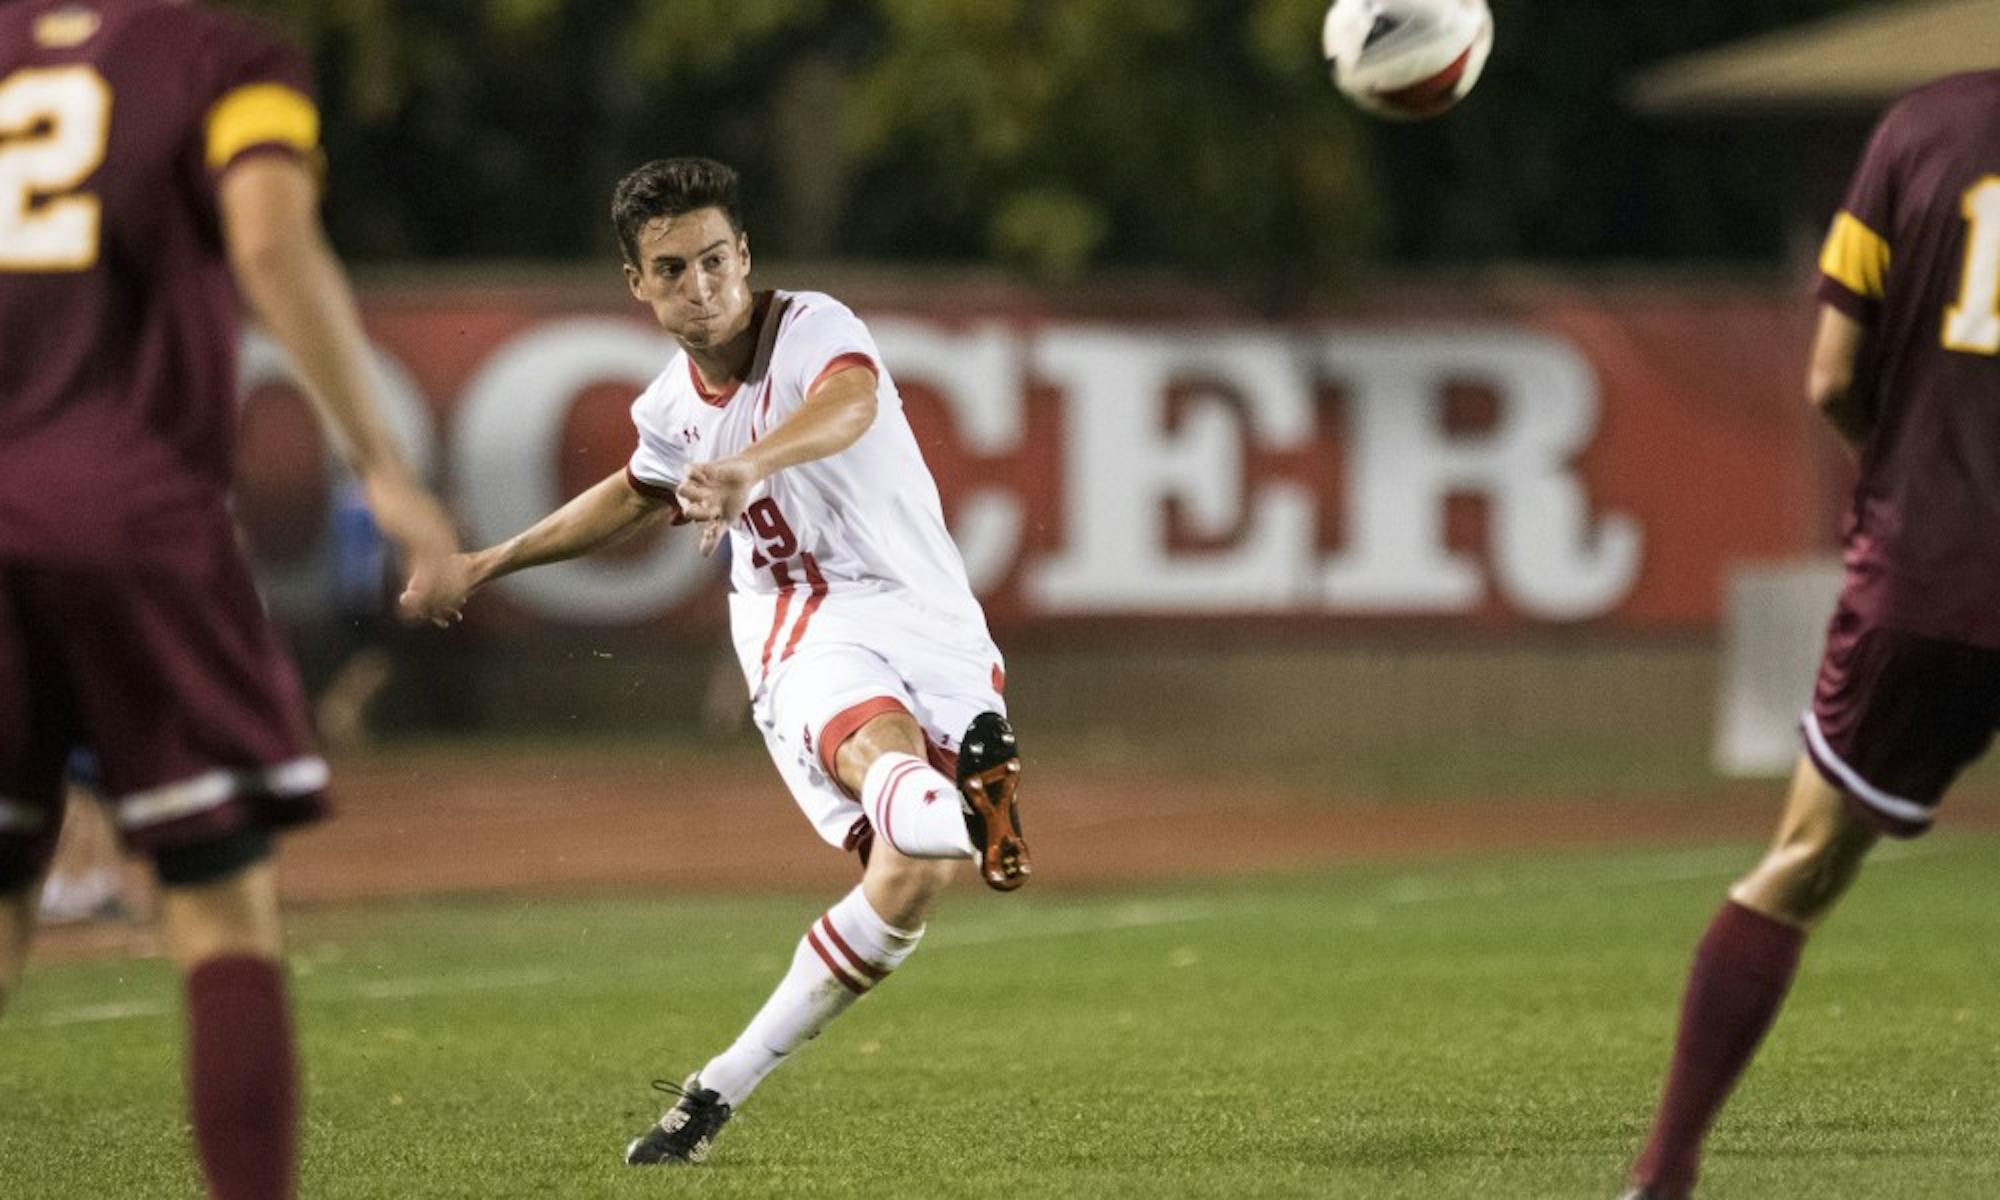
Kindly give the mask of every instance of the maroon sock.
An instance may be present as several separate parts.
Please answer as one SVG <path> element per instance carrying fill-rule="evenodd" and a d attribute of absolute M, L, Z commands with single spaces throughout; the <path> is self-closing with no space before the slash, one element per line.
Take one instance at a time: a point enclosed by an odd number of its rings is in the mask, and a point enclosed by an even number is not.
<path fill-rule="evenodd" d="M 292 1195 L 297 1133 L 295 1068 L 290 1020 L 283 978 L 277 963 L 257 957 L 237 955 L 213 958 L 200 964 L 187 976 L 189 1098 L 199 1156 L 214 1200 L 281 1200 Z"/>
<path fill-rule="evenodd" d="M 1633 1181 L 1669 1197 L 1691 1192 L 1698 1170 L 1702 1142 L 1710 1125 L 1774 1019 L 1796 971 L 1806 932 L 1730 901 L 1714 918 L 1697 950 L 1684 999 L 1669 1075 L 1651 1135 L 1633 1170 Z"/>

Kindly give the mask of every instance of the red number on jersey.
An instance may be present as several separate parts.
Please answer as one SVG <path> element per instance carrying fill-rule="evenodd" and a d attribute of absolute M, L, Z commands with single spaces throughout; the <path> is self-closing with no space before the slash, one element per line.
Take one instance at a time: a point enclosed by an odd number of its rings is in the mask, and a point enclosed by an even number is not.
<path fill-rule="evenodd" d="M 781 561 L 791 558 L 799 549 L 797 538 L 773 500 L 767 497 L 756 501 L 747 508 L 742 518 L 758 542 L 752 558 L 752 568 L 761 568 L 773 561 Z"/>

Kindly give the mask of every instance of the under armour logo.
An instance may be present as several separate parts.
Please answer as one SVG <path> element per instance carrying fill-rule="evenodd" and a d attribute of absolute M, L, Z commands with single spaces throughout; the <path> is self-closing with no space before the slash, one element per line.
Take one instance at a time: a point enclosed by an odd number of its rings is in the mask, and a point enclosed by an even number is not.
<path fill-rule="evenodd" d="M 698 427 L 689 425 L 680 432 L 678 440 L 684 444 L 692 444 L 699 441 L 701 435 Z"/>
<path fill-rule="evenodd" d="M 936 789 L 930 789 L 923 797 L 923 803 L 928 804 L 933 803 L 939 798 L 940 792 Z"/>

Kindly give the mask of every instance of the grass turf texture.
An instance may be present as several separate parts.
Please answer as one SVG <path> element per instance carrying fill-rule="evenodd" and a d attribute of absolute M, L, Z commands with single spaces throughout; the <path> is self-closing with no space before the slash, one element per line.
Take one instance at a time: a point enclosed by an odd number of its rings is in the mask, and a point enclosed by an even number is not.
<path fill-rule="evenodd" d="M 679 1076 L 734 1034 L 782 969 L 798 933 L 830 896 L 437 901 L 301 912 L 292 919 L 296 994 L 308 1073 L 303 1189 L 308 1197 L 865 1197 L 1020 1196 L 1609 1197 L 1642 1134 L 1664 1061 L 1688 955 L 1726 880 L 1755 854 L 1747 847 L 1330 871 L 1115 895 L 956 893 L 912 962 L 770 1080 L 697 1172 L 632 1171 L 616 1161 L 623 1142 L 657 1114 L 648 1075 Z M 1714 1139 L 1704 1197 L 1968 1197 L 2000 1194 L 2000 1007 L 1992 999 L 1991 838 L 1946 834 L 1885 852 L 1810 951 L 1788 1009 Z M 36 966 L 0 1032 L 0 1193 L 47 1198 L 189 1196 L 198 1191 L 181 1116 L 178 1001 L 163 963 L 101 962 Z"/>

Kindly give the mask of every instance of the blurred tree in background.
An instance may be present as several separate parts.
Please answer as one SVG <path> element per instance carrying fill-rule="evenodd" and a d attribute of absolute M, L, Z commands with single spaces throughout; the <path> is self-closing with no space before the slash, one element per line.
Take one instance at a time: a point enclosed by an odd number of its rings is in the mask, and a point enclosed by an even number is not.
<path fill-rule="evenodd" d="M 743 170 L 756 247 L 767 256 L 1002 262 L 1057 281 L 1098 266 L 1166 267 L 1199 276 L 1298 284 L 1336 280 L 1355 265 L 1694 258 L 1773 261 L 1798 203 L 1781 180 L 1823 127 L 1784 121 L 1681 125 L 1644 122 L 1623 105 L 1621 87 L 1636 70 L 1676 54 L 1825 15 L 1858 0 L 1688 0 L 1672 5 L 1607 5 L 1598 0 L 1493 0 L 1500 36 L 1478 96 L 1447 119 L 1415 126 L 1375 124 L 1352 113 L 1328 85 L 1317 42 L 1324 0 L 436 0 L 235 0 L 286 25 L 310 46 L 320 72 L 335 195 L 330 220 L 342 249 L 359 259 L 571 259 L 616 253 L 605 215 L 611 183 L 644 158 L 693 152 L 721 157 Z M 1851 158 L 1860 122 L 1834 137 L 1834 151 Z"/>

